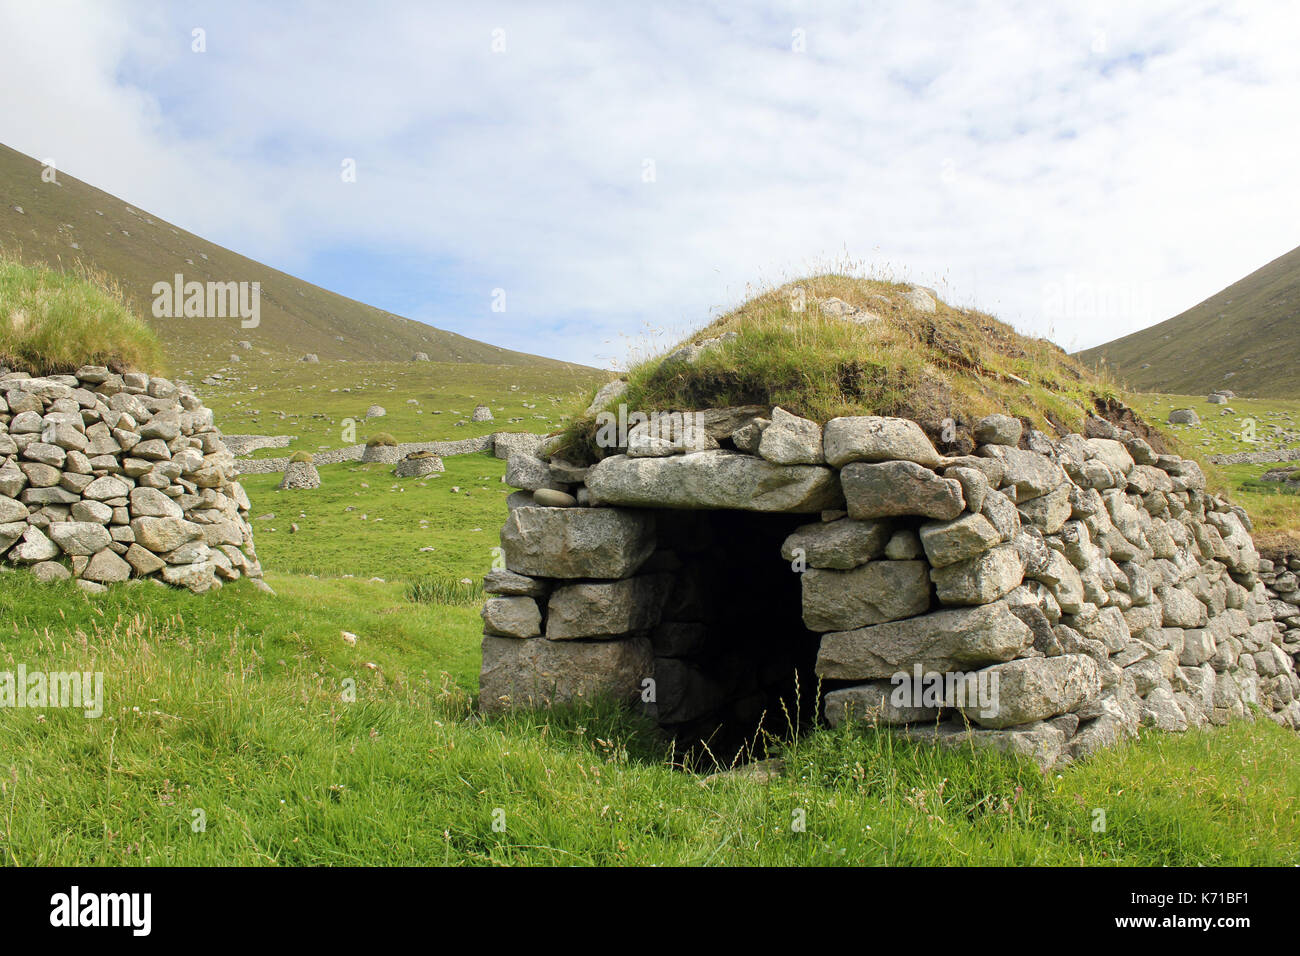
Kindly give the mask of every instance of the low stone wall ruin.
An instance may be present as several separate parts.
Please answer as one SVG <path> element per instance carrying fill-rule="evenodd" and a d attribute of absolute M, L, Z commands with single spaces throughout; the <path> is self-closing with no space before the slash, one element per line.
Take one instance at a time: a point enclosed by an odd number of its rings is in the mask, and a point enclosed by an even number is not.
<path fill-rule="evenodd" d="M 88 366 L 73 374 L 38 377 L 0 370 L 0 535 L 0 555 L 9 563 L 27 566 L 44 579 L 75 577 L 88 591 L 138 576 L 203 592 L 244 576 L 262 578 L 248 519 L 249 500 L 235 478 L 234 460 L 208 410 L 192 392 L 161 377 Z"/>
<path fill-rule="evenodd" d="M 440 457 L 451 457 L 494 450 L 498 458 L 508 458 L 510 453 L 520 450 L 530 453 L 534 452 L 542 440 L 542 436 L 519 432 L 501 432 L 462 440 L 401 443 L 395 446 L 395 458 L 402 458 L 414 452 L 427 452 Z M 287 457 L 262 459 L 240 459 L 235 462 L 238 474 L 267 474 L 285 471 L 291 459 Z M 313 454 L 313 464 L 317 466 L 363 460 L 367 445 L 359 444 Z"/>
<path fill-rule="evenodd" d="M 1157 452 L 1144 440 L 1096 418 L 1088 433 L 1053 440 L 1004 415 L 979 422 L 973 455 L 944 457 L 912 421 L 870 416 L 834 419 L 823 427 L 777 409 L 711 410 L 661 435 L 636 427 L 597 464 L 582 467 L 556 457 L 557 441 L 510 456 L 507 480 L 517 488 L 501 538 L 505 567 L 487 575 L 480 705 L 486 711 L 613 697 L 641 706 L 670 734 L 695 740 L 752 737 L 757 721 L 777 733 L 795 719 L 868 720 L 945 744 L 986 746 L 1030 756 L 1045 768 L 1074 761 L 1150 726 L 1172 731 L 1259 715 L 1300 730 L 1300 591 L 1294 569 L 1259 559 L 1244 511 L 1209 493 L 1197 463 Z M 531 494 L 542 489 L 573 507 L 538 507 Z"/>

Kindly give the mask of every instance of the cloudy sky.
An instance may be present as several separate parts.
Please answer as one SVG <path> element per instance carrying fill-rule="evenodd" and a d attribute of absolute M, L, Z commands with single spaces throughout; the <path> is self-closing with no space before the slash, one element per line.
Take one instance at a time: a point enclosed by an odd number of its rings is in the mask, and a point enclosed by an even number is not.
<path fill-rule="evenodd" d="M 857 2 L 326 3 L 278 4 L 0 0 L 0 140 L 208 239 L 348 296 L 499 345 L 607 367 L 626 358 L 629 347 L 686 332 L 760 287 L 844 261 L 871 273 L 935 286 L 949 302 L 985 308 L 1022 329 L 1081 349 L 1174 315 L 1300 243 L 1299 5 L 1282 2 Z M 491 311 L 495 289 L 505 290 L 506 312 Z"/>

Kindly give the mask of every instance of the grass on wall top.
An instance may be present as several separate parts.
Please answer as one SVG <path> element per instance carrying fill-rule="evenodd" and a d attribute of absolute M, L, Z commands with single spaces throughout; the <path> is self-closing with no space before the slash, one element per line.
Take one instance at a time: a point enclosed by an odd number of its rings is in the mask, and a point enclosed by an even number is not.
<path fill-rule="evenodd" d="M 664 363 L 662 355 L 640 363 L 629 370 L 628 408 L 649 412 L 698 409 L 751 404 L 774 405 L 819 422 L 846 415 L 879 414 L 913 419 L 936 438 L 950 418 L 961 436 L 981 417 L 997 412 L 1026 417 L 1045 432 L 1078 431 L 1099 400 L 1120 401 L 1119 389 L 1048 340 L 1024 336 L 986 313 L 939 304 L 935 313 L 920 312 L 904 298 L 909 285 L 837 274 L 822 274 L 790 282 L 752 298 L 686 339 L 690 344 L 734 332 L 736 337 L 704 352 L 693 363 Z M 833 297 L 880 317 L 863 325 L 821 312 L 820 302 Z M 589 417 L 573 424 L 570 447 L 581 447 L 595 430 Z"/>
<path fill-rule="evenodd" d="M 105 365 L 116 371 L 136 370 L 153 373 L 162 370 L 162 349 L 154 333 L 126 306 L 120 288 L 104 274 L 82 269 L 76 274 L 56 271 L 42 266 L 31 267 L 0 257 L 0 365 L 37 375 L 68 372 L 85 365 Z"/>

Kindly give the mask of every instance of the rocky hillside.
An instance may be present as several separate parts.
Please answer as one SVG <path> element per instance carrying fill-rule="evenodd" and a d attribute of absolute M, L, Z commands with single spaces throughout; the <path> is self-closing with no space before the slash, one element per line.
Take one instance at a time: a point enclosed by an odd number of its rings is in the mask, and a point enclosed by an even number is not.
<path fill-rule="evenodd" d="M 172 364 L 178 367 L 225 361 L 240 340 L 251 340 L 257 348 L 296 358 L 311 352 L 322 360 L 407 361 L 420 352 L 435 362 L 573 367 L 566 363 L 500 348 L 410 320 L 340 296 L 207 241 L 60 171 L 56 184 L 43 181 L 41 163 L 0 144 L 0 250 L 27 263 L 67 269 L 79 262 L 109 275 L 121 284 L 130 305 L 156 329 Z M 238 319 L 154 319 L 151 314 L 154 283 L 172 280 L 178 272 L 189 282 L 260 282 L 260 322 L 257 328 L 242 328 Z"/>
<path fill-rule="evenodd" d="M 1082 352 L 1076 357 L 1093 366 L 1104 363 L 1126 384 L 1139 390 L 1178 394 L 1206 394 L 1225 387 L 1245 396 L 1265 398 L 1290 398 L 1300 396 L 1300 275 L 1300 247 L 1282 256 L 1183 313 L 1151 327 Z"/>

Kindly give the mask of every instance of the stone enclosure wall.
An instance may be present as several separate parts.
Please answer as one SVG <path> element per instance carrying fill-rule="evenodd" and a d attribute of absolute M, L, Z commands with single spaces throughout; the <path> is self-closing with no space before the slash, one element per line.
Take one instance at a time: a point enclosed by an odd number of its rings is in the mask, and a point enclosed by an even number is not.
<path fill-rule="evenodd" d="M 488 711 L 614 696 L 646 709 L 668 733 L 700 740 L 752 737 L 757 720 L 778 731 L 795 719 L 868 720 L 947 745 L 987 746 L 1030 756 L 1045 768 L 1084 757 L 1149 725 L 1172 731 L 1258 715 L 1300 730 L 1300 588 L 1293 570 L 1259 559 L 1244 511 L 1209 493 L 1197 463 L 1156 452 L 1141 438 L 1094 418 L 1083 435 L 1052 439 L 1007 416 L 992 416 L 976 426 L 974 454 L 945 457 L 912 421 L 871 416 L 834 419 L 823 427 L 776 407 L 714 410 L 635 426 L 593 466 L 578 466 L 557 457 L 558 440 L 510 456 L 506 480 L 516 488 L 501 539 L 505 567 L 487 575 L 480 707 Z"/>
<path fill-rule="evenodd" d="M 261 573 L 248 520 L 249 500 L 235 478 L 234 460 L 213 423 L 213 415 L 192 392 L 163 378 L 87 366 L 73 374 L 38 377 L 0 370 L 0 556 L 47 579 L 75 577 L 87 591 L 140 576 L 201 593 L 246 575 L 260 581 Z"/>

